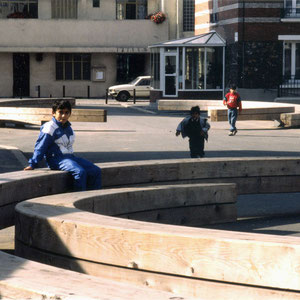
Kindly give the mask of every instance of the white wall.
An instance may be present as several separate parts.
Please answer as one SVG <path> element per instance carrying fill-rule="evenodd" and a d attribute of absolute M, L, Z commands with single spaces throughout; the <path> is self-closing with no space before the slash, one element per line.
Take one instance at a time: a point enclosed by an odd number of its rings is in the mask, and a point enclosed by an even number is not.
<path fill-rule="evenodd" d="M 38 93 L 36 87 L 40 84 L 41 93 L 41 97 L 49 97 L 51 93 L 52 97 L 59 97 L 63 96 L 63 86 L 65 86 L 65 96 L 83 97 L 87 98 L 87 86 L 90 86 L 90 97 L 101 97 L 105 96 L 106 88 L 107 88 L 115 83 L 116 75 L 116 54 L 92 54 L 91 67 L 95 66 L 99 67 L 100 66 L 106 68 L 106 80 L 103 82 L 94 81 L 74 80 L 63 81 L 61 80 L 57 81 L 55 73 L 55 53 L 44 53 L 42 62 L 37 62 L 34 54 L 30 54 L 30 97 L 37 97 Z"/>
<path fill-rule="evenodd" d="M 0 53 L 0 64 L 1 68 L 0 77 L 0 97 L 11 97 L 13 92 L 13 75 L 12 77 L 13 69 L 13 55 L 10 53 Z"/>

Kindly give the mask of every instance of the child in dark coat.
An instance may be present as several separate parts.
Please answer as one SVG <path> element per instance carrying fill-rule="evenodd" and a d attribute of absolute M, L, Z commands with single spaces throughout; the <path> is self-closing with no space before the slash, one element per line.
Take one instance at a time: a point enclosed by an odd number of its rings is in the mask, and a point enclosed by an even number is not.
<path fill-rule="evenodd" d="M 205 156 L 204 148 L 204 144 L 208 137 L 208 130 L 210 129 L 210 125 L 206 119 L 200 119 L 200 110 L 199 106 L 191 107 L 191 116 L 187 117 L 180 122 L 177 128 L 176 132 L 176 136 L 182 135 L 182 138 L 189 137 L 189 141 L 190 153 L 191 158 L 196 158 L 200 157 L 201 158 Z"/>

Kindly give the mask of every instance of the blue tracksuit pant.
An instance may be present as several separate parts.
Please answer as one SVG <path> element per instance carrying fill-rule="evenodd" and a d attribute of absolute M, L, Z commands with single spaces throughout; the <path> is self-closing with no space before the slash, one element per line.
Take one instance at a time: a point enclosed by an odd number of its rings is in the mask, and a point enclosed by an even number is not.
<path fill-rule="evenodd" d="M 66 154 L 62 156 L 50 159 L 47 161 L 50 168 L 56 170 L 60 170 L 67 171 L 71 174 L 74 179 L 74 187 L 76 191 L 83 191 L 89 189 L 100 189 L 102 184 L 101 181 L 101 169 L 89 161 L 82 158 L 77 157 L 72 154 Z"/>

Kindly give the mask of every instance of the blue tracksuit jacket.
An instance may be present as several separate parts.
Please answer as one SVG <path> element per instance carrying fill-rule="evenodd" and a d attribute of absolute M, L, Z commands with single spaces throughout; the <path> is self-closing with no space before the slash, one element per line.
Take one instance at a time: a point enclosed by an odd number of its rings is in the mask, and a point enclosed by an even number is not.
<path fill-rule="evenodd" d="M 29 160 L 29 165 L 34 168 L 39 164 L 37 163 L 45 157 L 48 165 L 51 169 L 51 160 L 61 157 L 65 154 L 73 154 L 73 145 L 75 138 L 75 136 L 70 123 L 68 122 L 63 126 L 61 122 L 58 121 L 53 117 L 51 121 L 48 122 L 41 126 L 40 133 L 36 143 L 33 155 Z"/>

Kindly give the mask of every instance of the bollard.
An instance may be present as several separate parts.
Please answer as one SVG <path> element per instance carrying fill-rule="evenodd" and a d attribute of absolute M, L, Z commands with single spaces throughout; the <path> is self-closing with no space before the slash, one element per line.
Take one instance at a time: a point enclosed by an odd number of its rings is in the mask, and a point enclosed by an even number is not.
<path fill-rule="evenodd" d="M 65 97 L 65 86 L 63 86 L 63 97 Z"/>
<path fill-rule="evenodd" d="M 38 85 L 38 97 L 39 99 L 41 94 L 40 93 L 40 85 Z"/>
<path fill-rule="evenodd" d="M 50 98 L 52 98 L 52 94 L 50 94 Z"/>
<path fill-rule="evenodd" d="M 136 91 L 134 88 L 133 93 L 133 103 L 136 104 Z"/>
<path fill-rule="evenodd" d="M 105 104 L 108 104 L 108 89 L 106 89 L 105 100 Z"/>
<path fill-rule="evenodd" d="M 90 96 L 90 87 L 88 84 L 87 89 L 87 97 L 89 100 Z"/>
<path fill-rule="evenodd" d="M 23 89 L 19 88 L 19 96 L 21 100 L 22 98 L 22 90 Z"/>

